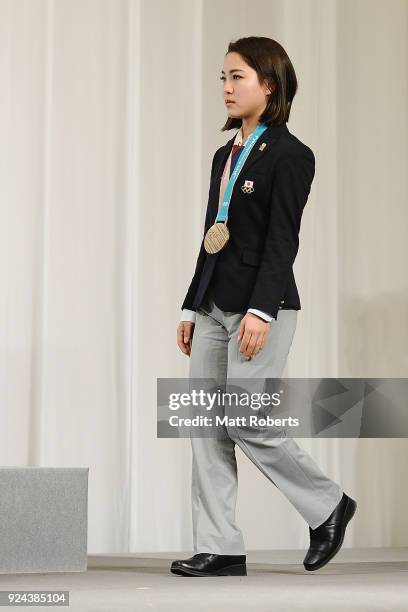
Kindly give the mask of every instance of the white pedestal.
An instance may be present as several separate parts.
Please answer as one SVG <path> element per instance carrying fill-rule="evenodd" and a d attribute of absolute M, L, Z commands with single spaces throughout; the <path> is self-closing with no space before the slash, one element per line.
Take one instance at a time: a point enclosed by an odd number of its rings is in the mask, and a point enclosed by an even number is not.
<path fill-rule="evenodd" d="M 0 574 L 13 573 L 78 572 L 87 570 L 87 532 L 88 468 L 14 467 L 0 467 Z"/>

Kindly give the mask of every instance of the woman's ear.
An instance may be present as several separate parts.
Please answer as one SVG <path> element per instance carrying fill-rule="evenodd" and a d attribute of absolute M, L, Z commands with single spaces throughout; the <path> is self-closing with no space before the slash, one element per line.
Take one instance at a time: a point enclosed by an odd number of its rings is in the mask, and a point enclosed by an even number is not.
<path fill-rule="evenodd" d="M 269 83 L 265 81 L 264 86 L 264 91 L 265 95 L 271 95 L 275 89 L 276 85 L 274 82 L 269 82 Z"/>

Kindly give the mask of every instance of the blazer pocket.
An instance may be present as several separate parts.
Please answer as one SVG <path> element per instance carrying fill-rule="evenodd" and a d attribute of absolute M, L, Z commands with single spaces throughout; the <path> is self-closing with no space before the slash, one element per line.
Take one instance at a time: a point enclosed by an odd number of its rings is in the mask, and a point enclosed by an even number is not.
<path fill-rule="evenodd" d="M 248 247 L 245 247 L 242 252 L 241 257 L 241 261 L 245 264 L 247 264 L 253 266 L 259 266 L 261 262 L 262 256 L 262 252 Z"/>

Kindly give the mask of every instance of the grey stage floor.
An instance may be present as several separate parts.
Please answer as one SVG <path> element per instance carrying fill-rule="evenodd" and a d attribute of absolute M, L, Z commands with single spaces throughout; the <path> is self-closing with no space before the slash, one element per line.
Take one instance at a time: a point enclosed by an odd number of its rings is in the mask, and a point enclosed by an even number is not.
<path fill-rule="evenodd" d="M 169 572 L 171 559 L 191 556 L 192 552 L 136 555 L 94 555 L 89 557 L 87 573 L 0 575 L 0 590 L 60 590 L 70 590 L 70 607 L 49 607 L 41 609 L 89 612 L 156 611 L 180 612 L 211 611 L 249 611 L 258 612 L 275 610 L 279 612 L 304 610 L 311 611 L 355 611 L 408 612 L 408 548 L 370 549 L 342 549 L 330 563 L 317 572 L 305 572 L 302 563 L 305 551 L 252 551 L 247 553 L 248 576 L 238 577 L 188 578 L 174 575 Z M 24 611 L 38 608 L 17 606 Z"/>

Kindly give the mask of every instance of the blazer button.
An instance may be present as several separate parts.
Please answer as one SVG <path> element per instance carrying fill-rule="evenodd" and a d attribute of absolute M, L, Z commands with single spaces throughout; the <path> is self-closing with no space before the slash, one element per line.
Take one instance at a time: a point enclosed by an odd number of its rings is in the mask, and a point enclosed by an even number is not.
<path fill-rule="evenodd" d="M 284 300 L 282 300 L 281 303 L 284 303 Z"/>

